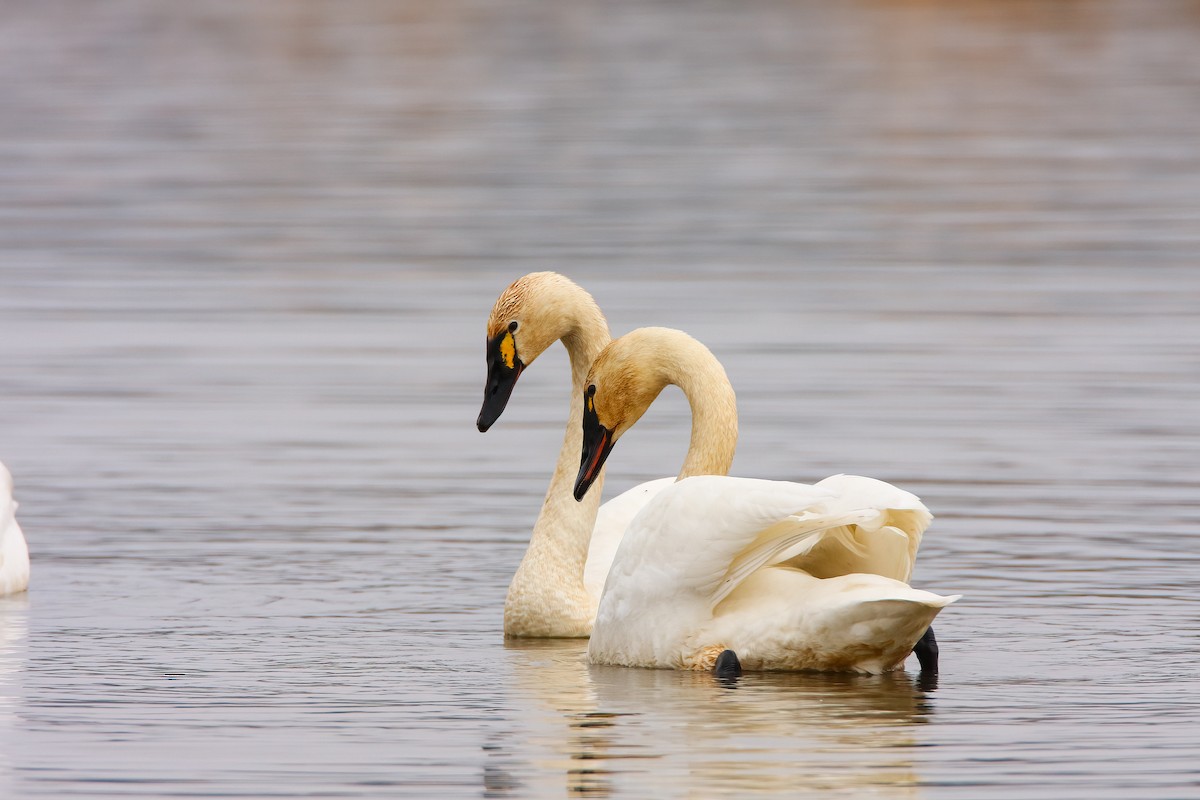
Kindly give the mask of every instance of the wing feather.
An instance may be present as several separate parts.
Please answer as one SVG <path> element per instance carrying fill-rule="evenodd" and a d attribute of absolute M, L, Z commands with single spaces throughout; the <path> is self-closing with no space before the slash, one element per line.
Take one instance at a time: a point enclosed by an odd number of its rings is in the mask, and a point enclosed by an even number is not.
<path fill-rule="evenodd" d="M 831 493 L 806 484 L 720 476 L 696 476 L 680 481 L 658 493 L 631 522 L 614 560 L 613 574 L 634 575 L 656 573 L 655 586 L 664 596 L 686 591 L 707 598 L 718 588 L 736 557 L 774 525 L 795 515 L 820 514 Z M 643 577 L 636 583 L 644 588 L 653 584 Z"/>
<path fill-rule="evenodd" d="M 848 548 L 858 549 L 849 525 L 870 525 L 881 514 L 873 509 L 865 509 L 839 514 L 825 514 L 807 513 L 789 516 L 786 520 L 773 526 L 757 539 L 755 544 L 739 553 L 730 565 L 723 579 L 712 595 L 710 601 L 711 607 L 715 607 L 752 573 L 761 568 L 781 563 L 805 554 L 823 539 L 831 536 L 842 538 Z"/>

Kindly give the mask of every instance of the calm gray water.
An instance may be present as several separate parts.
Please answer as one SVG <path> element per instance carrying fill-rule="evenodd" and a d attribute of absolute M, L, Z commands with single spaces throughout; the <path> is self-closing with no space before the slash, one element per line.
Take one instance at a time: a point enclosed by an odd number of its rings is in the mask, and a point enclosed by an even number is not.
<path fill-rule="evenodd" d="M 29 595 L 0 601 L 0 797 L 597 797 L 1164 798 L 1200 797 L 1200 46 L 1200 6 L 1189 2 L 385 2 L 14 2 L 0 19 L 0 453 L 12 470 L 35 566 Z M 682 327 L 711 345 L 737 386 L 743 425 L 736 474 L 809 481 L 842 471 L 874 475 L 919 493 L 935 512 L 914 583 L 965 598 L 938 618 L 943 674 L 924 686 L 913 671 L 881 677 L 748 675 L 733 689 L 693 674 L 587 667 L 579 641 L 506 646 L 500 634 L 503 595 L 537 513 L 570 403 L 565 353 L 556 347 L 523 377 L 506 417 L 485 437 L 474 430 L 484 373 L 482 324 L 495 297 L 517 275 L 547 267 L 565 272 L 595 293 L 617 333 L 646 323 Z M 687 404 L 669 392 L 612 457 L 608 493 L 677 469 L 687 444 Z"/>

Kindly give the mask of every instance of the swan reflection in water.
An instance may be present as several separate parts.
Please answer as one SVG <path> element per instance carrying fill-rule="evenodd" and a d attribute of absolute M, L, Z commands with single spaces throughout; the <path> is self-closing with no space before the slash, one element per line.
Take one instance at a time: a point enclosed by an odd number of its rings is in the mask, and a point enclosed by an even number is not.
<path fill-rule="evenodd" d="M 26 660 L 25 641 L 28 629 L 27 611 L 28 605 L 27 595 L 20 595 L 0 598 L 0 797 L 17 797 L 15 779 L 12 773 L 12 765 L 5 757 L 5 742 L 16 736 L 19 729 L 18 714 L 22 701 L 22 686 Z"/>
<path fill-rule="evenodd" d="M 562 794 L 563 786 L 529 784 L 564 777 L 568 793 L 603 797 L 619 790 L 646 796 L 720 796 L 762 791 L 790 796 L 846 792 L 855 797 L 920 798 L 912 750 L 921 744 L 917 726 L 931 719 L 933 685 L 902 672 L 874 676 L 818 673 L 750 673 L 726 684 L 703 672 L 588 666 L 585 640 L 508 640 L 505 648 L 511 729 L 497 733 L 485 747 L 489 756 L 484 776 L 486 797 Z"/>

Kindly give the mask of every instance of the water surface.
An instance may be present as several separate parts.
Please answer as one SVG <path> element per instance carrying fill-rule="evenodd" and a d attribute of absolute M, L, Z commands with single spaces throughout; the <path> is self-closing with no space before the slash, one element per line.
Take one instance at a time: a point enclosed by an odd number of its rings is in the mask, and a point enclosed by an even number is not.
<path fill-rule="evenodd" d="M 596 4 L 315 2 L 92 3 L 15 3 L 0 31 L 0 455 L 13 471 L 35 569 L 29 595 L 0 600 L 0 794 L 6 797 L 733 796 L 1172 798 L 1200 796 L 1197 576 L 1200 517 L 1200 147 L 1200 12 L 1186 2 Z M 907 672 L 887 676 L 751 675 L 729 688 L 703 675 L 587 667 L 582 642 L 503 643 L 502 601 L 541 500 L 567 415 L 567 358 L 555 347 L 525 375 L 504 418 L 484 437 L 473 429 L 483 382 L 483 318 L 505 284 L 531 269 L 560 269 L 593 291 L 617 333 L 645 323 L 683 327 L 721 357 L 738 392 L 742 431 L 735 473 L 808 482 L 839 471 L 873 475 L 919 493 L 936 514 L 913 582 L 965 598 L 938 618 L 943 670 L 935 684 Z M 676 470 L 686 449 L 687 403 L 669 391 L 612 457 L 608 493 Z"/>

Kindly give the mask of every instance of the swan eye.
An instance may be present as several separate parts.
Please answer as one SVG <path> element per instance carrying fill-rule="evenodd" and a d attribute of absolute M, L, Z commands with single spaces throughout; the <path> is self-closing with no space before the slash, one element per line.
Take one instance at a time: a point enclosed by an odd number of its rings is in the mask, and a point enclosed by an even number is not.
<path fill-rule="evenodd" d="M 587 395 L 593 398 L 596 392 L 597 388 L 595 384 L 590 384 L 587 390 Z"/>
<path fill-rule="evenodd" d="M 514 320 L 509 323 L 508 328 L 509 332 L 516 332 L 519 326 L 518 321 Z"/>

